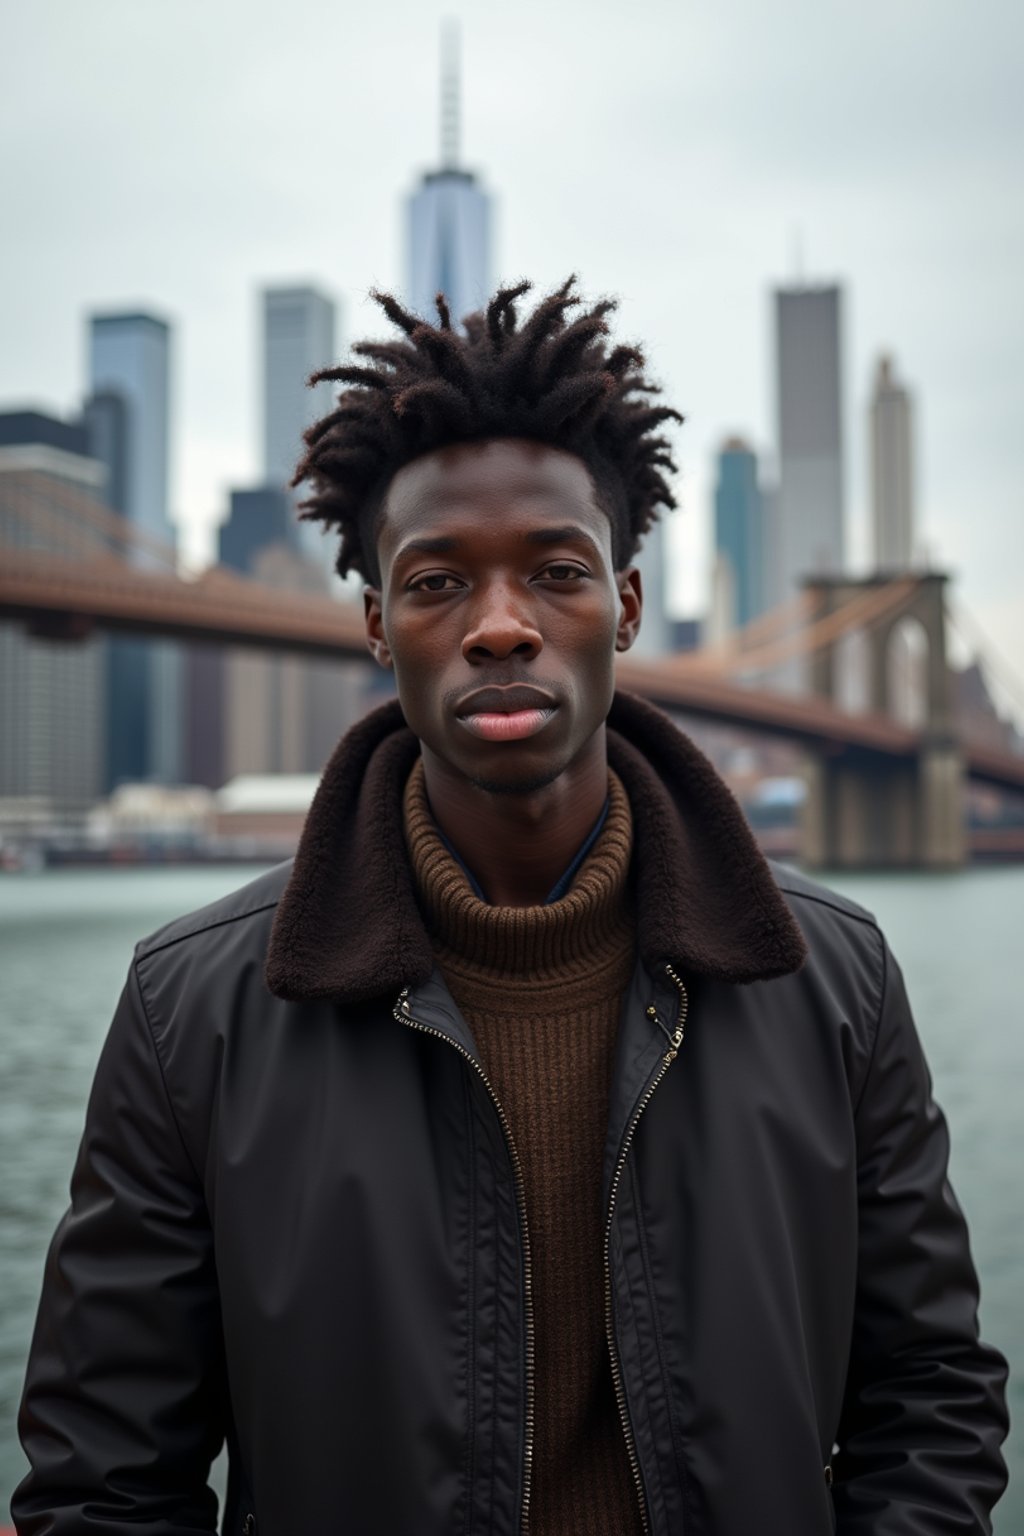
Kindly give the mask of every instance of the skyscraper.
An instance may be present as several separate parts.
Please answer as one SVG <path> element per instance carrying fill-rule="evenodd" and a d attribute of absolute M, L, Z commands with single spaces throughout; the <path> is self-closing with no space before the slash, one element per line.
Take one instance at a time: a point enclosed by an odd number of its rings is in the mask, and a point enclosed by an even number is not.
<path fill-rule="evenodd" d="M 266 483 L 285 487 L 290 481 L 303 450 L 302 435 L 306 427 L 329 410 L 332 403 L 332 387 L 328 382 L 309 389 L 306 381 L 312 372 L 336 362 L 336 306 L 329 297 L 309 285 L 264 288 L 262 297 L 263 353 L 263 470 Z"/>
<path fill-rule="evenodd" d="M 124 504 L 119 510 L 141 534 L 172 548 L 177 538 L 169 517 L 169 408 L 170 328 L 165 321 L 146 313 L 118 313 L 90 317 L 89 373 L 91 392 L 120 398 L 124 405 L 127 444 Z M 153 558 L 140 549 L 131 557 L 141 564 L 151 564 Z"/>
<path fill-rule="evenodd" d="M 176 532 L 169 518 L 170 330 L 166 322 L 150 313 L 126 312 L 92 316 L 89 325 L 89 372 L 92 395 L 84 414 L 94 450 L 106 465 L 112 494 L 124 499 L 116 509 L 142 537 L 139 544 L 124 554 L 140 565 L 161 564 L 153 543 L 169 553 L 176 547 Z M 108 643 L 107 787 L 136 778 L 171 783 L 180 782 L 182 759 L 182 652 L 176 643 L 113 637 Z"/>
<path fill-rule="evenodd" d="M 491 200 L 473 172 L 460 167 L 458 35 L 454 25 L 447 25 L 442 35 L 441 167 L 425 174 L 407 202 L 407 300 L 414 312 L 433 318 L 436 293 L 445 293 L 455 322 L 482 305 L 491 292 Z"/>
<path fill-rule="evenodd" d="M 844 567 L 844 485 L 841 368 L 841 290 L 837 285 L 778 290 L 775 295 L 777 416 L 780 484 L 779 489 L 777 567 L 783 601 L 798 589 L 801 577 L 815 573 L 839 573 Z"/>
<path fill-rule="evenodd" d="M 306 381 L 312 373 L 337 361 L 336 306 L 332 299 L 309 285 L 266 288 L 262 294 L 263 378 L 263 476 L 268 487 L 287 488 L 303 451 L 303 430 L 331 409 L 334 394 L 330 383 L 323 383 L 310 390 Z M 304 552 L 326 570 L 333 568 L 334 540 L 325 540 L 318 524 L 297 522 L 296 540 Z M 293 506 L 299 498 L 295 492 L 288 492 Z"/>
<path fill-rule="evenodd" d="M 731 612 L 725 618 L 725 628 L 730 629 L 743 627 L 762 612 L 765 606 L 763 526 L 763 507 L 756 454 L 740 437 L 730 437 L 723 446 L 718 457 L 718 474 L 715 493 L 715 556 L 728 566 L 729 576 L 726 588 L 730 595 Z"/>
<path fill-rule="evenodd" d="M 870 408 L 870 437 L 873 549 L 876 570 L 906 571 L 912 563 L 914 531 L 914 476 L 912 430 L 912 402 L 908 390 L 896 379 L 890 357 L 882 355 L 878 362 Z"/>

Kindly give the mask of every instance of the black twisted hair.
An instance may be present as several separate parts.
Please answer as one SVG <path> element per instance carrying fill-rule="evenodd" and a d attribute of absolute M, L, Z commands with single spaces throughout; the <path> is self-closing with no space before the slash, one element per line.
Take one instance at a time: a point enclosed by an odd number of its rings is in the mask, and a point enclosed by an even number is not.
<path fill-rule="evenodd" d="M 393 341 L 357 343 L 351 350 L 366 363 L 326 368 L 312 375 L 310 386 L 328 379 L 345 385 L 333 410 L 305 431 L 306 450 L 291 484 L 309 483 L 313 492 L 301 506 L 301 516 L 341 530 L 338 573 L 356 570 L 372 583 L 379 582 L 373 524 L 390 480 L 405 463 L 449 443 L 504 437 L 532 439 L 573 452 L 588 465 L 602 509 L 611 517 L 615 568 L 626 568 L 661 507 L 676 506 L 665 475 L 675 469 L 667 439 L 656 431 L 664 422 L 684 420 L 675 409 L 649 401 L 660 391 L 643 376 L 644 358 L 637 346 L 609 346 L 607 317 L 617 305 L 608 298 L 585 307 L 573 276 L 520 319 L 516 303 L 532 286 L 526 281 L 501 289 L 482 312 L 466 317 L 464 334 L 453 327 L 447 301 L 438 294 L 436 326 L 410 313 L 389 294 L 374 292 L 373 297 L 404 336 Z"/>

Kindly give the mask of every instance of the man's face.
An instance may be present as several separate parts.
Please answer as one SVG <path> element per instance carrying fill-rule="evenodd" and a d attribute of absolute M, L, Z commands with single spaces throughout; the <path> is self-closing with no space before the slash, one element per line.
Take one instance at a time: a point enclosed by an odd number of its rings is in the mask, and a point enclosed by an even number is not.
<path fill-rule="evenodd" d="M 639 575 L 613 571 L 611 521 L 597 503 L 591 476 L 581 459 L 557 448 L 518 439 L 497 439 L 436 450 L 408 464 L 393 478 L 385 499 L 378 541 L 381 586 L 366 593 L 367 640 L 378 662 L 395 670 L 398 693 L 408 723 L 438 767 L 492 791 L 525 792 L 556 780 L 593 742 L 609 712 L 614 685 L 613 653 L 629 648 L 638 629 L 641 603 Z"/>

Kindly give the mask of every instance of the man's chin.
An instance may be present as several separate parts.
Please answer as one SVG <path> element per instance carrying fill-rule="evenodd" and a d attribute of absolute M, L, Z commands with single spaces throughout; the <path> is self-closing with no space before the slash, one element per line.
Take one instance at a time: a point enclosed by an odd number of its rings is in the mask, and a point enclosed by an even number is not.
<path fill-rule="evenodd" d="M 564 769 L 560 764 L 532 774 L 522 774 L 517 777 L 494 778 L 476 775 L 469 776 L 475 788 L 490 794 L 502 796 L 522 796 L 531 794 L 546 788 L 560 777 Z"/>

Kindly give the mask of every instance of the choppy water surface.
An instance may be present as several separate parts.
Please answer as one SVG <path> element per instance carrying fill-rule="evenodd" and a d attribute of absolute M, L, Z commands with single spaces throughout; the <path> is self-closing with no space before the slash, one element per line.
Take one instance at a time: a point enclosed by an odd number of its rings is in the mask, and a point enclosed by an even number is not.
<path fill-rule="evenodd" d="M 13 1426 L 46 1245 L 63 1206 L 92 1072 L 136 939 L 171 917 L 216 898 L 248 877 L 237 869 L 60 872 L 0 877 L 0 1500 L 0 1522 L 24 1464 Z M 1015 1536 L 1024 1525 L 1024 1373 L 1024 1202 L 1020 1190 L 1024 1159 L 1024 1015 L 1019 974 L 1024 911 L 1024 869 L 973 870 L 953 876 L 845 876 L 830 882 L 879 914 L 906 974 L 915 1011 L 953 1136 L 953 1180 L 967 1213 L 983 1285 L 982 1330 L 1011 1360 L 1011 1488 L 996 1514 L 998 1536 Z"/>

